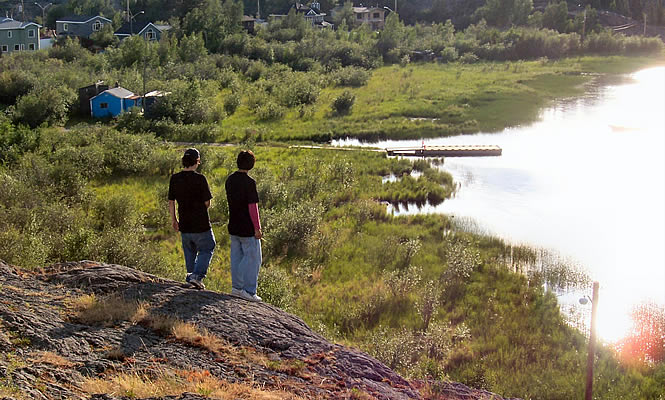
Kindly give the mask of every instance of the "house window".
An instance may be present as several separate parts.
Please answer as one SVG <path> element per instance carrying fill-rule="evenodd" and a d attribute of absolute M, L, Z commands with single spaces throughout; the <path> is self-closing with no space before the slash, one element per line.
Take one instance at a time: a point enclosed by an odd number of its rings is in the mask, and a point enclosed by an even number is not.
<path fill-rule="evenodd" d="M 35 45 L 36 44 L 33 43 L 29 44 L 29 50 L 35 50 Z"/>
<path fill-rule="evenodd" d="M 357 18 L 358 20 L 362 20 L 363 17 L 362 14 L 357 14 Z"/>
<path fill-rule="evenodd" d="M 8 31 L 8 36 L 6 37 L 11 38 L 12 38 L 13 34 L 13 33 L 12 31 Z"/>
<path fill-rule="evenodd" d="M 145 34 L 145 38 L 148 40 L 152 40 L 155 39 L 155 32 L 151 29 L 149 29 Z"/>
<path fill-rule="evenodd" d="M 100 31 L 102 29 L 103 25 L 101 21 L 95 21 L 92 26 L 93 31 Z"/>
<path fill-rule="evenodd" d="M 380 17 L 380 13 L 376 12 L 378 13 L 373 13 L 373 18 L 375 19 L 379 19 Z"/>
<path fill-rule="evenodd" d="M 15 44 L 14 46 L 14 50 L 17 51 L 21 50 L 20 49 L 20 48 L 19 44 Z"/>
<path fill-rule="evenodd" d="M 100 103 L 100 109 L 108 109 L 108 103 Z"/>
<path fill-rule="evenodd" d="M 4 52 L 8 52 L 8 46 L 6 45 L 2 45 L 1 51 Z"/>
<path fill-rule="evenodd" d="M 68 24 L 66 23 L 64 24 L 63 25 L 63 31 L 66 32 L 68 31 Z"/>
<path fill-rule="evenodd" d="M 29 30 L 28 31 L 28 37 L 30 38 L 34 38 L 35 36 L 35 30 L 33 29 Z"/>

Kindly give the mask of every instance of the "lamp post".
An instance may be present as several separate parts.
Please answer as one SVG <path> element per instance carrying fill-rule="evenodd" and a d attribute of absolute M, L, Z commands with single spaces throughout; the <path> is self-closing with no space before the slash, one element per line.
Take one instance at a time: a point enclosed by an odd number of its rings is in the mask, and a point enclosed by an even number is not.
<path fill-rule="evenodd" d="M 52 3 L 50 2 L 44 6 L 43 6 L 36 2 L 33 3 L 38 6 L 41 9 L 42 13 L 42 23 L 45 27 L 46 26 L 45 17 L 45 9 L 52 5 Z"/>
<path fill-rule="evenodd" d="M 587 296 L 579 299 L 579 302 L 583 305 L 591 301 L 592 305 L 591 324 L 591 328 L 589 341 L 587 362 L 586 383 L 585 400 L 592 400 L 593 384 L 593 365 L 595 356 L 596 326 L 596 314 L 598 302 L 598 298 L 599 282 L 593 282 L 593 289 L 592 300 Z"/>
<path fill-rule="evenodd" d="M 133 34 L 133 22 L 136 16 L 143 14 L 144 14 L 144 12 L 143 10 L 133 15 L 131 13 L 128 8 L 129 15 L 130 29 L 130 36 L 134 35 Z"/>

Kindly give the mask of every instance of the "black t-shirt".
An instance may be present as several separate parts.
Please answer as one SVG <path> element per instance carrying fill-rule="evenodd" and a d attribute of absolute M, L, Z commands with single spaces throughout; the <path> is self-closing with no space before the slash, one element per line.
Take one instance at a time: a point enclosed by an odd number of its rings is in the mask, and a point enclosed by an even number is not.
<path fill-rule="evenodd" d="M 247 173 L 236 171 L 227 178 L 225 186 L 229 208 L 229 219 L 228 228 L 229 234 L 244 237 L 250 237 L 255 235 L 254 227 L 250 217 L 248 204 L 259 203 L 258 194 L 256 188 L 256 182 Z"/>
<path fill-rule="evenodd" d="M 182 171 L 171 176 L 168 195 L 168 200 L 176 200 L 178 205 L 179 228 L 180 232 L 189 233 L 198 233 L 208 231 L 211 227 L 207 208 L 204 203 L 212 198 L 208 183 L 205 177 L 200 173 L 193 171 Z"/>

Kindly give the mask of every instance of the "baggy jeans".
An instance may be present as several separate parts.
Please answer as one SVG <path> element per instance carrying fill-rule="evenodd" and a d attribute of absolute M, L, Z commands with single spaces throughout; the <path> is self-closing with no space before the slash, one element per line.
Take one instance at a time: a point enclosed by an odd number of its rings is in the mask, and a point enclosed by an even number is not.
<path fill-rule="evenodd" d="M 194 279 L 202 280 L 206 276 L 216 243 L 212 229 L 208 231 L 197 233 L 187 233 L 181 232 L 182 245 L 185 261 L 187 273 L 187 281 Z"/>
<path fill-rule="evenodd" d="M 253 237 L 243 237 L 230 235 L 230 257 L 232 285 L 234 289 L 244 290 L 251 295 L 256 294 L 258 276 L 261 263 L 262 263 L 262 253 L 260 240 Z"/>

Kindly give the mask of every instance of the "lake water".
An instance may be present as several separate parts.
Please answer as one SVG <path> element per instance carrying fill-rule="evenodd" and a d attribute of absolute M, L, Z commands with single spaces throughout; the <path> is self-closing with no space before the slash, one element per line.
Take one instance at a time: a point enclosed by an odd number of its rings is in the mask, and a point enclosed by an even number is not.
<path fill-rule="evenodd" d="M 446 158 L 443 169 L 449 171 L 460 185 L 455 197 L 437 206 L 426 206 L 420 209 L 392 210 L 396 213 L 437 212 L 473 219 L 483 230 L 517 244 L 526 244 L 553 250 L 572 263 L 581 265 L 591 278 L 600 282 L 598 333 L 605 341 L 614 341 L 624 336 L 630 328 L 629 311 L 645 301 L 665 305 L 665 66 L 643 70 L 610 82 L 597 81 L 589 84 L 584 97 L 562 101 L 542 112 L 538 122 L 525 126 L 510 128 L 498 133 L 469 135 L 424 140 L 424 145 L 467 144 L 497 144 L 504 150 L 501 157 Z M 421 141 L 386 141 L 369 145 L 377 147 L 421 146 Z M 565 306 L 584 307 L 576 304 L 580 293 L 570 293 L 559 298 Z M 368 145 L 351 140 L 335 142 L 338 145 Z"/>

